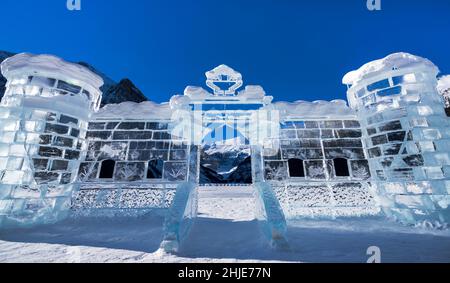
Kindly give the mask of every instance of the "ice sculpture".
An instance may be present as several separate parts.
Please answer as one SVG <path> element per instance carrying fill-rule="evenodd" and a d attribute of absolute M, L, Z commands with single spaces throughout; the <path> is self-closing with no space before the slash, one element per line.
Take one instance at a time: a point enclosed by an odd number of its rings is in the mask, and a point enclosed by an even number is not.
<path fill-rule="evenodd" d="M 270 183 L 264 180 L 263 155 L 262 147 L 255 145 L 252 148 L 253 161 L 252 164 L 253 179 L 255 190 L 256 216 L 263 234 L 269 242 L 272 248 L 285 251 L 289 249 L 289 245 L 286 237 L 287 229 L 286 219 L 279 201 Z"/>
<path fill-rule="evenodd" d="M 449 88 L 448 77 L 442 77 L 437 87 L 437 67 L 428 60 L 405 53 L 398 53 L 370 63 L 346 75 L 343 80 L 348 86 L 348 101 L 317 101 L 274 102 L 261 86 L 244 86 L 242 75 L 224 64 L 206 73 L 206 84 L 210 90 L 194 86 L 187 87 L 182 95 L 174 95 L 168 103 L 157 104 L 152 102 L 134 103 L 130 102 L 99 108 L 102 80 L 85 68 L 48 55 L 19 54 L 2 63 L 2 72 L 8 80 L 6 93 L 0 105 L 0 228 L 18 225 L 30 225 L 56 221 L 67 216 L 103 216 L 142 215 L 161 212 L 167 215 L 163 248 L 167 251 L 176 251 L 183 241 L 196 213 L 196 192 L 198 186 L 247 184 L 255 186 L 263 232 L 277 246 L 285 246 L 286 219 L 313 217 L 354 217 L 383 214 L 408 224 L 426 222 L 440 225 L 449 221 L 450 163 L 450 123 L 445 114 L 443 103 Z M 220 159 L 236 157 L 234 161 L 220 164 Z"/>
<path fill-rule="evenodd" d="M 178 187 L 189 180 L 188 173 L 191 146 L 183 141 L 171 136 L 169 127 L 172 110 L 168 104 L 156 104 L 152 102 L 134 103 L 129 102 L 121 104 L 106 106 L 94 114 L 87 131 L 87 154 L 80 166 L 78 174 L 78 184 L 80 189 L 74 198 L 74 206 L 77 215 L 103 216 L 114 215 L 144 215 L 150 213 L 164 213 L 172 206 Z"/>
<path fill-rule="evenodd" d="M 221 65 L 206 73 L 207 80 L 206 83 L 209 87 L 213 89 L 215 95 L 234 95 L 237 89 L 241 87 L 243 83 L 241 74 L 237 72 L 231 68 L 225 65 Z"/>
<path fill-rule="evenodd" d="M 446 117 L 443 105 L 443 100 L 436 90 L 438 69 L 433 63 L 426 59 L 406 53 L 395 53 L 383 59 L 371 62 L 348 74 L 343 78 L 343 83 L 348 85 L 348 99 L 352 108 L 356 110 L 363 129 L 363 139 L 378 200 L 385 214 L 406 223 L 414 224 L 423 221 L 434 223 L 448 223 L 450 215 L 449 205 L 450 201 L 450 159 L 449 155 L 450 137 L 450 120 Z"/>
<path fill-rule="evenodd" d="M 263 233 L 269 241 L 270 245 L 277 250 L 289 250 L 289 245 L 286 237 L 287 229 L 286 220 L 278 200 L 269 184 L 269 183 L 263 182 L 254 184 L 256 190 L 255 194 L 258 212 L 256 214 L 259 221 Z"/>
<path fill-rule="evenodd" d="M 180 247 L 183 243 L 197 215 L 198 203 L 198 191 L 196 188 L 196 184 L 192 183 L 183 183 L 177 189 L 177 193 L 167 216 L 166 217 L 164 225 L 164 237 L 160 247 L 166 252 L 171 253 L 177 253 Z"/>
<path fill-rule="evenodd" d="M 100 87 L 103 83 L 101 78 L 82 66 L 66 62 L 54 56 L 44 55 L 19 54 L 4 61 L 1 66 L 2 73 L 8 80 L 6 92 L 0 107 L 0 227 L 53 222 L 65 217 L 70 212 L 73 189 L 80 162 L 84 158 L 86 146 L 85 137 L 91 114 L 99 108 L 101 97 Z"/>
<path fill-rule="evenodd" d="M 185 89 L 184 96 L 173 96 L 170 102 L 173 111 L 171 120 L 172 124 L 171 134 L 184 140 L 191 144 L 200 146 L 205 144 L 205 138 L 209 137 L 226 140 L 239 138 L 235 133 L 236 130 L 248 144 L 257 144 L 270 150 L 267 140 L 278 135 L 280 126 L 279 113 L 277 109 L 270 107 L 273 97 L 265 95 L 263 88 L 259 86 L 247 86 L 243 91 L 237 92 L 237 90 L 243 83 L 241 74 L 226 65 L 222 65 L 206 73 L 207 79 L 206 83 L 213 90 L 213 94 L 200 87 L 189 86 Z M 217 130 L 226 128 L 225 132 Z"/>

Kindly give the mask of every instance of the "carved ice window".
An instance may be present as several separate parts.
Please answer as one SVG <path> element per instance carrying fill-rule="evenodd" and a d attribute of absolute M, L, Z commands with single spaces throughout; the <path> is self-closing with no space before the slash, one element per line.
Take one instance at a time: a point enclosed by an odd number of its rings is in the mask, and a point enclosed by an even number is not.
<path fill-rule="evenodd" d="M 99 178 L 102 179 L 111 179 L 113 178 L 115 166 L 116 162 L 113 160 L 103 160 L 101 164 L 101 169 Z"/>

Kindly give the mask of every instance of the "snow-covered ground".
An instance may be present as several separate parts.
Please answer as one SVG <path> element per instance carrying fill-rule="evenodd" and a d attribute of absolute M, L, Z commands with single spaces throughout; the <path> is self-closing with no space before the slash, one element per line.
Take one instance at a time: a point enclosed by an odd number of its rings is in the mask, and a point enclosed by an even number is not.
<path fill-rule="evenodd" d="M 217 188 L 215 190 L 202 189 L 200 193 L 199 206 L 199 216 L 185 245 L 177 256 L 166 254 L 158 250 L 162 235 L 163 216 L 153 216 L 134 218 L 110 219 L 71 219 L 58 224 L 29 229 L 22 229 L 0 232 L 0 262 L 182 262 L 301 262 L 366 262 L 368 257 L 366 253 L 368 247 L 377 246 L 381 249 L 383 262 L 450 262 L 450 230 L 439 231 L 420 228 L 404 227 L 381 218 L 325 220 L 305 220 L 293 221 L 289 223 L 288 237 L 292 250 L 288 252 L 277 252 L 268 248 L 259 232 L 258 223 L 254 218 L 254 202 L 249 188 L 237 188 L 233 189 Z"/>

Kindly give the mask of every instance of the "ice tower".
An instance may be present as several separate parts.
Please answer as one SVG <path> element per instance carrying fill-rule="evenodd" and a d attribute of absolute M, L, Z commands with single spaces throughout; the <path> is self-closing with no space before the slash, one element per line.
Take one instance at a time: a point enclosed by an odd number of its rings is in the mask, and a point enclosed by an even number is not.
<path fill-rule="evenodd" d="M 0 226 L 17 225 L 25 225 L 50 222 L 63 218 L 70 211 L 72 194 L 80 162 L 84 158 L 86 146 L 85 138 L 88 122 L 92 113 L 98 109 L 101 101 L 101 93 L 99 89 L 104 82 L 100 77 L 80 65 L 66 62 L 54 56 L 44 55 L 19 54 L 4 61 L 1 66 L 2 73 L 8 80 L 6 92 L 0 106 Z"/>
<path fill-rule="evenodd" d="M 426 221 L 430 223 L 448 223 L 450 215 L 449 205 L 450 201 L 450 120 L 446 116 L 443 104 L 443 98 L 436 92 L 438 68 L 429 60 L 406 53 L 395 53 L 383 59 L 371 62 L 348 74 L 343 78 L 343 83 L 348 85 L 348 100 L 351 107 L 356 110 L 363 129 L 363 140 L 379 202 L 383 210 L 388 216 L 409 224 Z"/>

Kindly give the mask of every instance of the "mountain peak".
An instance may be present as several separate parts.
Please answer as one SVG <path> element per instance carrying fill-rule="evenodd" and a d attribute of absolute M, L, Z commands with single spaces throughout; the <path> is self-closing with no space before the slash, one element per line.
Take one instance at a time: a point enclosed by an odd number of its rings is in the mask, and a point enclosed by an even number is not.
<path fill-rule="evenodd" d="M 138 103 L 143 102 L 148 100 L 138 88 L 134 85 L 132 81 L 127 78 L 123 79 L 117 84 L 103 93 L 102 106 L 109 104 L 116 104 L 121 103 L 126 101 L 129 102 L 134 102 Z"/>
<path fill-rule="evenodd" d="M 94 67 L 88 63 L 84 62 L 78 62 L 77 64 L 81 65 L 87 68 L 101 77 L 104 81 L 104 85 L 100 89 L 103 93 L 102 102 L 102 106 L 109 104 L 116 104 L 124 102 L 138 102 L 149 101 L 144 95 L 133 83 L 130 79 L 126 78 L 117 83 L 102 72 L 98 70 Z M 3 96 L 5 91 L 6 80 L 0 73 L 0 100 Z M 0 63 L 6 59 L 16 54 L 9 52 L 0 50 Z"/>

